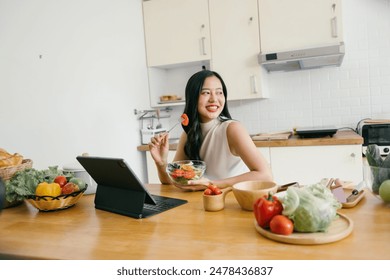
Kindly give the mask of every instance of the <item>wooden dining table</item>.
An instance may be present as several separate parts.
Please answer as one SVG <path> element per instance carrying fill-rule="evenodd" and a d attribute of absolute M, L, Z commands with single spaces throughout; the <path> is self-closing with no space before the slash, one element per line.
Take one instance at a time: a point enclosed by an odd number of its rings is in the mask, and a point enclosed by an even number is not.
<path fill-rule="evenodd" d="M 151 193 L 171 197 L 186 199 L 188 203 L 144 219 L 136 219 L 126 216 L 96 209 L 94 205 L 94 194 L 84 195 L 74 206 L 67 209 L 49 212 L 40 212 L 26 201 L 15 207 L 4 209 L 0 212 L 0 259 L 51 259 L 74 260 L 215 260 L 313 260 L 390 260 L 390 206 L 367 191 L 364 197 L 355 207 L 338 210 L 353 222 L 352 232 L 340 240 L 324 244 L 306 245 L 284 243 L 267 238 L 258 232 L 254 225 L 254 212 L 242 210 L 232 192 L 226 194 L 224 210 L 212 212 L 204 211 L 202 192 L 186 192 L 170 185 L 151 184 L 147 186 Z"/>

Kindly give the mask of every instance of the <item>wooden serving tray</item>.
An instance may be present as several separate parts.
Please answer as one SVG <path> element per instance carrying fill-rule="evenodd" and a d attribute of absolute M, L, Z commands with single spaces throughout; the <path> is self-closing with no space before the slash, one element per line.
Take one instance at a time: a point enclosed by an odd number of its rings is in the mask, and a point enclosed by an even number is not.
<path fill-rule="evenodd" d="M 254 222 L 256 230 L 262 235 L 267 238 L 276 241 L 284 243 L 296 244 L 305 245 L 313 245 L 329 243 L 335 242 L 340 240 L 348 236 L 352 232 L 353 228 L 353 222 L 346 216 L 342 214 L 338 213 L 339 218 L 335 219 L 329 227 L 327 232 L 304 233 L 294 232 L 290 235 L 281 235 L 272 233 L 269 229 L 264 229 L 258 226 L 256 219 Z"/>
<path fill-rule="evenodd" d="M 358 188 L 359 187 L 352 183 L 354 182 L 347 181 L 343 181 L 341 186 L 346 200 L 345 202 L 341 201 L 342 207 L 343 208 L 350 208 L 354 207 L 363 199 L 366 194 L 367 190 L 366 188 L 361 188 L 356 195 L 352 195 L 353 190 Z"/>
<path fill-rule="evenodd" d="M 362 199 L 365 195 L 366 191 L 366 189 L 364 189 L 360 190 L 358 194 L 350 197 L 351 193 L 352 194 L 353 189 L 349 188 L 343 188 L 345 194 L 347 198 L 349 197 L 351 198 L 346 200 L 348 201 L 342 203 L 342 208 L 351 208 L 357 205 Z"/>

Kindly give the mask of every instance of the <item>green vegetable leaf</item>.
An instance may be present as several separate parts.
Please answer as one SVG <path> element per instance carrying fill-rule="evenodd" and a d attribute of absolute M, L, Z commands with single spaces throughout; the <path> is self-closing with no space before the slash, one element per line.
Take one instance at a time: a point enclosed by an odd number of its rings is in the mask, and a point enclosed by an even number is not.
<path fill-rule="evenodd" d="M 300 188 L 294 187 L 288 188 L 285 196 L 281 198 L 284 210 L 283 209 L 283 214 L 288 216 L 294 223 L 294 230 L 301 232 L 313 232 L 326 231 L 332 222 L 337 216 L 337 209 L 341 208 L 341 204 L 337 200 L 329 189 L 319 183 L 318 184 L 310 185 Z M 299 201 L 297 206 L 297 196 Z"/>
<path fill-rule="evenodd" d="M 383 165 L 382 164 L 383 160 L 381 156 L 379 147 L 375 144 L 370 144 L 372 145 L 368 145 L 366 151 L 366 157 L 369 164 L 371 166 L 379 167 Z"/>
<path fill-rule="evenodd" d="M 390 153 L 385 159 L 381 156 L 379 147 L 375 144 L 367 145 L 366 155 L 367 161 L 370 167 L 370 170 L 373 176 L 372 186 L 371 186 L 373 193 L 379 193 L 379 188 L 382 182 L 390 178 Z"/>
<path fill-rule="evenodd" d="M 40 183 L 45 181 L 49 183 L 53 182 L 55 177 L 59 175 L 64 175 L 61 169 L 60 171 L 57 166 L 52 166 L 45 170 L 37 170 L 33 168 L 22 170 L 18 172 L 9 180 L 5 181 L 6 195 L 6 199 L 8 202 L 21 201 L 27 196 L 34 195 L 35 193 L 36 186 Z M 73 177 L 73 175 L 67 174 L 67 177 Z"/>
<path fill-rule="evenodd" d="M 384 168 L 389 168 L 390 170 L 390 155 L 389 157 L 390 153 L 389 155 L 387 155 L 385 159 L 382 161 L 382 163 L 381 167 Z"/>

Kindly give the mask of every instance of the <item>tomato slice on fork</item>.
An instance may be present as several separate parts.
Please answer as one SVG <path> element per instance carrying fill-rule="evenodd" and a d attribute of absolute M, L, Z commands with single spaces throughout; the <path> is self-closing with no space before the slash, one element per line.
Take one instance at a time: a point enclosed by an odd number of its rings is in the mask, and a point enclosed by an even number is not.
<path fill-rule="evenodd" d="M 183 113 L 181 116 L 181 122 L 183 126 L 188 126 L 189 122 L 189 118 L 188 118 L 187 114 Z"/>

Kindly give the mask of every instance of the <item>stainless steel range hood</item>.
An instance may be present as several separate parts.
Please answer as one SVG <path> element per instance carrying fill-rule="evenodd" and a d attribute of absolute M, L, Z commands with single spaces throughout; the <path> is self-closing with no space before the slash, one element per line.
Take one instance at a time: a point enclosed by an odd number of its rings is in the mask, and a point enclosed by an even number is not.
<path fill-rule="evenodd" d="M 258 59 L 259 63 L 268 71 L 290 71 L 308 69 L 332 66 L 341 66 L 345 52 L 345 47 L 343 41 L 340 44 L 321 47 L 311 48 L 291 51 L 287 51 L 275 53 L 259 54 Z"/>

